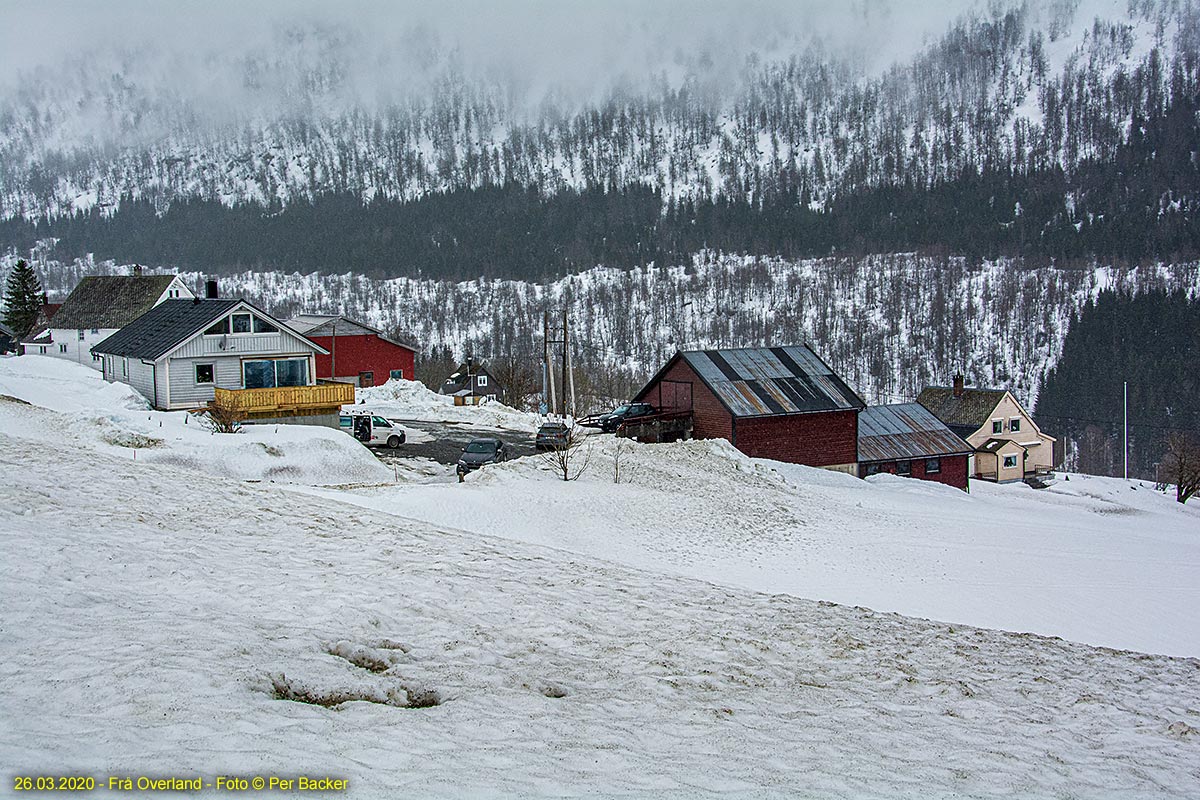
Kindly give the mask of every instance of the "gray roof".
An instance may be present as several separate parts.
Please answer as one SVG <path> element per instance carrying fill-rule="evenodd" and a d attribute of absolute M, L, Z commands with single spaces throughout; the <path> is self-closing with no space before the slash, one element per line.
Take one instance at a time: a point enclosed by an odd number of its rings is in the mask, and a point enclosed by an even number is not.
<path fill-rule="evenodd" d="M 177 276 L 163 275 L 120 276 L 92 276 L 84 277 L 54 314 L 49 326 L 62 329 L 84 329 L 121 328 L 149 311 Z"/>
<path fill-rule="evenodd" d="M 190 299 L 168 300 L 154 307 L 92 348 L 93 352 L 112 355 L 150 359 L 157 359 L 208 327 L 222 315 L 242 303 L 239 299 Z"/>
<path fill-rule="evenodd" d="M 15 335 L 11 328 L 10 328 L 2 322 L 0 322 L 0 333 L 11 338 L 15 338 Z"/>
<path fill-rule="evenodd" d="M 685 351 L 675 357 L 683 359 L 735 417 L 750 417 L 837 410 L 862 409 L 866 404 L 806 345 L 783 347 Z M 634 399 L 640 399 L 674 362 L 674 357 Z"/>
<path fill-rule="evenodd" d="M 929 410 L 945 424 L 962 435 L 969 435 L 986 423 L 1006 392 L 1002 389 L 963 388 L 961 396 L 955 398 L 953 387 L 927 387 L 918 395 L 917 402 Z"/>
<path fill-rule="evenodd" d="M 978 447 L 978 451 L 993 453 L 997 452 L 1007 445 L 1013 445 L 1024 451 L 1024 447 L 1014 440 L 1006 439 L 990 438 Z"/>
<path fill-rule="evenodd" d="M 858 461 L 866 462 L 902 460 L 918 458 L 970 454 L 972 447 L 956 435 L 923 406 L 917 402 L 867 407 L 858 416 Z"/>

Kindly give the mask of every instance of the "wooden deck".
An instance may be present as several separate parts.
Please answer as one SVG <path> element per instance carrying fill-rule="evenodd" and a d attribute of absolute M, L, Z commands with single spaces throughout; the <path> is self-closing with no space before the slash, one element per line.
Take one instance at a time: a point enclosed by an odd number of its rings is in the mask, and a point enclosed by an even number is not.
<path fill-rule="evenodd" d="M 328 382 L 307 386 L 231 390 L 218 388 L 214 390 L 213 406 L 244 415 L 249 419 L 257 417 L 302 416 L 337 413 L 342 405 L 354 403 L 355 397 L 355 387 L 350 383 Z"/>

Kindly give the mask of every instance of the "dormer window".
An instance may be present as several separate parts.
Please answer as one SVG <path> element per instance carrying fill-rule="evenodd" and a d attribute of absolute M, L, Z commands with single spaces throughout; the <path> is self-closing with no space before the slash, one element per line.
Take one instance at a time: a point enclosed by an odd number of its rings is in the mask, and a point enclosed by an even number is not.
<path fill-rule="evenodd" d="M 252 316 L 248 313 L 240 313 L 231 315 L 232 333 L 237 334 L 252 333 Z"/>
<path fill-rule="evenodd" d="M 230 333 L 230 321 L 228 317 L 225 317 L 205 331 L 205 335 L 224 335 Z"/>

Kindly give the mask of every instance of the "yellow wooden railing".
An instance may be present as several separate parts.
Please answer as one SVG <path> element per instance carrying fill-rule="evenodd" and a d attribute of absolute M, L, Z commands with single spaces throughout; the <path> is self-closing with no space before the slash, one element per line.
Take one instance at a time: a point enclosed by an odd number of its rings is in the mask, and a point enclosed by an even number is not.
<path fill-rule="evenodd" d="M 224 409 L 250 414 L 290 410 L 301 410 L 317 408 L 336 408 L 355 401 L 355 387 L 348 383 L 329 382 L 316 385 L 232 390 L 214 388 L 214 405 Z"/>

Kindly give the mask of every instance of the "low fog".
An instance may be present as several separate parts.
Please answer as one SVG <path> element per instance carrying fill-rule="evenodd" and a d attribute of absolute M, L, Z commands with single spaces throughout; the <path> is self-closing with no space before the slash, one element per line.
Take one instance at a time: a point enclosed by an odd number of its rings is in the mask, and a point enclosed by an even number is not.
<path fill-rule="evenodd" d="M 306 94 L 325 95 L 328 102 L 359 105 L 388 102 L 421 89 L 451 66 L 467 74 L 506 82 L 520 99 L 537 103 L 548 95 L 561 100 L 587 100 L 621 86 L 635 88 L 648 80 L 674 82 L 687 71 L 718 77 L 736 75 L 753 53 L 763 58 L 787 57 L 814 44 L 827 56 L 871 73 L 909 55 L 979 1 L 970 0 L 930 3 L 919 0 L 855 0 L 846 3 L 809 0 L 756 0 L 735 2 L 598 0 L 594 2 L 471 1 L 431 5 L 412 2 L 336 2 L 252 3 L 221 0 L 119 0 L 102 4 L 52 0 L 19 8 L 10 4 L 3 13 L 11 35 L 0 55 L 0 90 L 9 96 L 36 82 L 85 85 L 117 76 L 149 95 L 169 94 L 200 108 L 260 104 L 275 96 L 295 94 L 295 80 L 315 71 L 325 78 L 307 78 Z"/>

